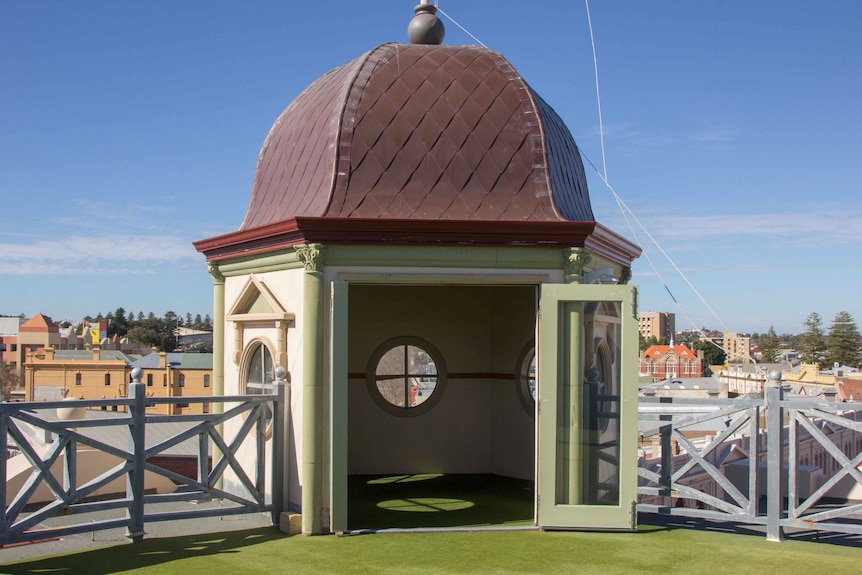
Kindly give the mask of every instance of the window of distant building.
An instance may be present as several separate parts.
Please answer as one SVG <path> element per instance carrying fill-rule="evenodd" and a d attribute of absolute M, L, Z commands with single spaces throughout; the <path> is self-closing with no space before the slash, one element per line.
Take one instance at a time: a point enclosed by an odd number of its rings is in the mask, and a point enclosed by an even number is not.
<path fill-rule="evenodd" d="M 82 385 L 82 374 L 80 373 L 76 373 L 75 376 L 75 385 L 78 386 Z"/>
<path fill-rule="evenodd" d="M 210 413 L 210 405 L 208 402 L 204 402 L 202 405 L 202 411 L 205 415 L 206 414 Z"/>
<path fill-rule="evenodd" d="M 177 403 L 176 406 L 179 409 L 187 408 L 189 407 L 189 403 Z"/>
<path fill-rule="evenodd" d="M 204 388 L 209 388 L 210 386 L 210 374 L 204 374 L 204 378 L 203 383 Z"/>
<path fill-rule="evenodd" d="M 181 373 L 178 377 L 178 386 L 181 388 L 185 387 L 185 375 Z"/>
<path fill-rule="evenodd" d="M 419 415 L 428 411 L 441 399 L 446 382 L 446 370 L 440 353 L 428 342 L 418 338 L 406 336 L 390 340 L 381 345 L 372 355 L 368 364 L 366 375 L 367 386 L 370 394 L 377 405 L 389 413 L 405 416 Z"/>
<path fill-rule="evenodd" d="M 111 375 L 110 373 L 106 373 L 104 376 L 104 385 L 106 386 L 110 386 L 111 382 Z"/>
<path fill-rule="evenodd" d="M 167 374 L 163 374 L 163 387 L 166 387 L 167 385 Z"/>
<path fill-rule="evenodd" d="M 17 344 L 13 343 L 11 345 L 10 343 L 11 351 L 13 352 L 17 351 Z"/>
<path fill-rule="evenodd" d="M 153 374 L 149 373 L 148 375 L 147 373 L 147 385 L 148 387 L 152 387 L 153 385 Z"/>

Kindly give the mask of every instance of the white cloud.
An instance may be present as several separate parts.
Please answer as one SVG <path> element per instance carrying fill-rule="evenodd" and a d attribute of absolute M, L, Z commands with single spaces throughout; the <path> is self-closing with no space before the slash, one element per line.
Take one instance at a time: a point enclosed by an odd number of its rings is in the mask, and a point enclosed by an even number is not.
<path fill-rule="evenodd" d="M 785 212 L 762 214 L 727 214 L 703 215 L 687 214 L 681 218 L 680 213 L 662 213 L 638 214 L 638 218 L 650 233 L 658 239 L 684 240 L 691 241 L 724 238 L 730 240 L 742 237 L 778 240 L 784 247 L 848 245 L 859 243 L 858 227 L 848 220 L 847 214 L 835 211 L 801 213 Z M 646 241 L 645 235 L 638 229 L 642 241 Z"/>
<path fill-rule="evenodd" d="M 109 234 L 105 235 L 71 235 L 65 238 L 43 239 L 25 243 L 0 243 L 0 254 L 4 254 L 0 262 L 0 274 L 23 275 L 130 274 L 149 273 L 152 267 L 165 264 L 178 265 L 203 261 L 202 256 L 194 250 L 190 239 L 174 235 L 132 235 Z"/>

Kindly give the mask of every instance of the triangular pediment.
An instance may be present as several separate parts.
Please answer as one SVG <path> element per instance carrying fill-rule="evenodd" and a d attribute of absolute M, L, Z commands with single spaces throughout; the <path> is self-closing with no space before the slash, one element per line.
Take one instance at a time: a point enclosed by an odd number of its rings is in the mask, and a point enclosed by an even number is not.
<path fill-rule="evenodd" d="M 294 314 L 288 312 L 262 279 L 251 274 L 246 282 L 241 291 L 239 296 L 226 316 L 227 321 L 277 320 L 294 320 Z"/>

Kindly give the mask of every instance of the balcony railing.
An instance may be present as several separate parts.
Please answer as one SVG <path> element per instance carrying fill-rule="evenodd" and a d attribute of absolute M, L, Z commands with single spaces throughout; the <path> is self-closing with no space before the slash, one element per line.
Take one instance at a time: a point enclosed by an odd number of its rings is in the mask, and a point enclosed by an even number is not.
<path fill-rule="evenodd" d="M 639 398 L 640 442 L 638 512 L 699 518 L 762 525 L 769 540 L 780 541 L 787 527 L 862 534 L 862 476 L 862 404 L 831 402 L 815 398 L 785 398 L 780 373 L 772 372 L 764 399 L 701 399 L 658 397 Z"/>
<path fill-rule="evenodd" d="M 285 401 L 284 381 L 277 379 L 273 395 L 254 395 L 160 398 L 147 398 L 139 369 L 134 371 L 128 399 L 88 400 L 0 404 L 0 453 L 5 453 L 11 442 L 26 458 L 33 471 L 16 493 L 7 493 L 7 482 L 0 482 L 0 500 L 6 504 L 0 515 L 0 545 L 122 527 L 133 542 L 143 539 L 145 523 L 256 512 L 270 512 L 275 525 L 282 508 L 281 489 L 272 489 L 272 498 L 266 499 L 266 481 L 278 486 L 283 483 L 281 459 Z M 147 406 L 182 403 L 220 406 L 213 414 L 165 415 L 146 414 Z M 53 527 L 44 524 L 56 516 L 122 510 L 124 516 Z M 195 472 L 183 474 L 164 466 L 165 456 L 182 446 L 191 451 Z M 112 460 L 97 476 L 89 478 L 78 461 L 85 453 Z M 168 479 L 177 486 L 168 493 L 149 493 L 145 484 L 145 472 Z M 217 507 L 165 510 L 164 504 L 213 500 L 223 503 Z M 68 420 L 57 420 L 57 410 L 78 411 Z M 0 477 L 7 478 L 8 459 L 0 457 Z M 34 497 L 41 485 L 48 486 L 50 498 Z M 268 433 L 275 439 L 269 458 L 265 450 Z M 86 417 L 87 410 L 107 410 L 94 412 L 108 417 Z M 117 494 L 116 480 L 125 480 L 125 489 Z"/>
<path fill-rule="evenodd" d="M 147 522 L 269 511 L 275 525 L 283 508 L 282 494 L 284 445 L 285 385 L 278 377 L 272 395 L 147 398 L 138 374 L 127 399 L 0 404 L 0 448 L 20 450 L 32 468 L 29 478 L 17 489 L 0 481 L 0 500 L 8 502 L 0 516 L 0 545 L 123 527 L 132 541 L 141 540 Z M 787 527 L 862 534 L 862 447 L 862 404 L 829 402 L 813 398 L 785 398 L 778 373 L 762 399 L 716 399 L 640 398 L 639 512 L 762 525 L 769 540 L 780 541 Z M 221 413 L 167 416 L 146 413 L 147 406 L 178 403 L 222 405 Z M 194 472 L 182 474 L 161 464 L 159 457 L 190 444 Z M 57 516 L 123 510 L 123 516 L 46 528 L 45 523 Z M 85 449 L 114 458 L 114 463 L 92 478 L 83 473 L 79 459 Z M 147 472 L 171 480 L 177 487 L 168 493 L 148 493 L 143 477 Z M 224 503 L 216 508 L 163 509 L 162 503 L 214 500 Z M 84 408 L 106 416 L 57 420 L 56 409 Z M 40 485 L 47 486 L 51 497 L 37 500 L 35 496 Z M 8 459 L 0 457 L 0 477 L 7 477 Z M 126 482 L 121 493 L 108 487 L 118 480 Z M 267 437 L 272 437 L 271 451 L 267 452 Z"/>

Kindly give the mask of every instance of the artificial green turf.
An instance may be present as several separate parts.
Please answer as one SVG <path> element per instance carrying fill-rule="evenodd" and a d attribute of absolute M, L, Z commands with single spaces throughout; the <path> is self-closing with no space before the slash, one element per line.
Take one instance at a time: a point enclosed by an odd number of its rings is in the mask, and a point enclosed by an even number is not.
<path fill-rule="evenodd" d="M 533 482 L 490 474 L 423 474 L 382 476 L 362 475 L 350 476 L 348 482 L 348 527 L 352 530 L 367 529 L 478 526 L 501 525 L 529 525 L 533 523 L 534 498 Z"/>
<path fill-rule="evenodd" d="M 136 544 L 122 544 L 106 548 L 17 563 L 0 568 L 0 573 L 16 575 L 41 573 L 101 575 L 111 573 L 160 575 L 349 574 L 442 574 L 459 573 L 490 574 L 570 573 L 583 574 L 715 574 L 720 575 L 822 573 L 831 575 L 858 574 L 862 569 L 862 548 L 798 541 L 770 544 L 762 536 L 734 534 L 647 526 L 636 533 L 516 532 L 383 534 L 350 536 L 288 537 L 271 528 L 228 533 L 146 540 Z"/>

